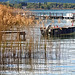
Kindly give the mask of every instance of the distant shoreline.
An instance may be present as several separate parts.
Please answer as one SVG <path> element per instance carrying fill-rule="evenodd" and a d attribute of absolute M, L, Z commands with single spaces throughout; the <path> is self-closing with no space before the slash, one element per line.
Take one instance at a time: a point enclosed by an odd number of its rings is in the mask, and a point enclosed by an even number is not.
<path fill-rule="evenodd" d="M 58 8 L 46 9 L 37 9 L 31 8 L 33 9 L 25 9 L 30 11 L 35 10 L 75 10 L 75 9 L 71 8 L 64 8 L 60 9 L 62 8 Z"/>
<path fill-rule="evenodd" d="M 0 4 L 5 5 L 8 7 L 9 6 L 13 8 L 19 8 L 25 10 L 65 10 L 69 9 L 67 10 L 71 9 L 69 10 L 73 9 L 74 11 L 75 7 L 75 3 L 61 3 L 51 2 L 37 3 L 27 3 L 23 2 L 17 3 L 12 4 L 14 3 L 5 2 L 1 2 Z"/>

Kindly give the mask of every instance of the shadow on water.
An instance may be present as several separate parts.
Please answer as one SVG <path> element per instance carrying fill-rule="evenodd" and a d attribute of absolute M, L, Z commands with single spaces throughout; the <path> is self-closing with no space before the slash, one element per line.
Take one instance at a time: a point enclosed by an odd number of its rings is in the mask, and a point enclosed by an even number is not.
<path fill-rule="evenodd" d="M 43 39 L 54 40 L 61 39 L 59 40 L 66 39 L 75 39 L 75 34 L 71 35 L 66 35 L 54 36 L 42 36 L 41 34 L 41 39 Z"/>

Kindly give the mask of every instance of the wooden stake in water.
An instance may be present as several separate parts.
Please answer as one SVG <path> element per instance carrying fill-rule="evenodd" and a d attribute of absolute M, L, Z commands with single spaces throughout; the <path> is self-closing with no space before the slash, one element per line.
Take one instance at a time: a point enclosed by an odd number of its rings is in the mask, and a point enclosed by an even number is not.
<path fill-rule="evenodd" d="M 43 22 L 42 21 L 43 29 L 45 27 Z"/>
<path fill-rule="evenodd" d="M 58 20 L 58 23 L 61 23 L 60 17 Z"/>

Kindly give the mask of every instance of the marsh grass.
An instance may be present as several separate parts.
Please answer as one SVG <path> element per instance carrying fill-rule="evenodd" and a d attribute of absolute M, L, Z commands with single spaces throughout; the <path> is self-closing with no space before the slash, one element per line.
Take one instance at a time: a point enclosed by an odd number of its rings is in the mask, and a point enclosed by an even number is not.
<path fill-rule="evenodd" d="M 46 39 L 43 40 L 45 40 L 43 44 L 41 43 L 40 45 L 37 39 L 36 43 L 34 39 L 35 39 L 34 35 L 35 36 L 34 26 L 34 22 L 35 18 L 34 17 L 30 17 L 25 14 L 23 17 L 20 13 L 21 12 L 16 13 L 17 9 L 12 9 L 11 7 L 7 7 L 3 5 L 0 5 L 0 31 L 4 30 L 2 31 L 7 30 L 11 28 L 13 31 L 13 26 L 17 27 L 17 31 L 20 31 L 20 28 L 25 27 L 27 28 L 27 32 L 28 32 L 26 36 L 28 37 L 29 41 L 27 41 L 23 44 L 25 44 L 24 47 L 26 48 L 23 49 L 22 47 L 22 40 L 20 39 L 19 41 L 17 37 L 16 41 L 19 42 L 17 44 L 17 48 L 15 47 L 14 48 L 13 50 L 13 46 L 14 42 L 12 37 L 14 36 L 11 34 L 11 39 L 10 44 L 9 48 L 10 46 L 10 50 L 12 53 L 13 51 L 14 57 L 16 53 L 16 49 L 17 49 L 18 49 L 18 53 L 19 51 L 18 55 L 19 53 L 20 55 L 21 58 L 22 50 L 23 50 L 24 50 L 28 52 L 28 55 L 30 59 L 31 57 L 32 51 L 35 50 L 35 47 L 37 51 L 42 48 L 42 44 L 43 46 L 44 51 L 45 49 L 45 59 L 46 57 L 47 44 Z M 45 24 L 46 23 L 47 23 L 48 16 L 47 18 L 46 16 L 46 21 L 42 22 L 44 21 L 42 19 L 36 20 L 36 24 L 39 25 L 40 23 L 40 27 L 42 24 L 44 28 Z M 4 53 L 6 49 L 4 48 L 6 48 L 6 44 L 4 44 L 3 47 L 2 53 Z M 52 49 L 52 44 L 50 41 L 50 52 L 53 52 L 51 51 Z M 2 40 L 2 33 L 0 36 L 0 40 Z M 33 34 L 32 36 L 31 34 L 31 30 Z M 18 11 L 21 11 L 19 8 Z M 54 18 L 53 21 L 51 22 L 54 22 Z M 23 13 L 25 13 L 24 10 Z M 31 29 L 29 28 L 32 27 Z M 18 38 L 18 33 L 17 36 Z M 6 42 L 5 40 L 4 42 Z M 5 37 L 6 39 L 6 36 Z M 19 59 L 18 60 L 19 62 Z"/>
<path fill-rule="evenodd" d="M 34 25 L 34 17 L 28 17 L 27 14 L 24 13 L 28 13 L 31 11 L 25 11 L 21 9 L 17 9 L 5 6 L 6 5 L 0 5 L 0 31 L 5 31 L 8 30 L 8 32 L 11 28 L 12 29 L 12 31 L 14 26 L 19 28 L 18 29 L 17 31 L 20 31 L 20 29 L 23 25 L 24 26 L 28 28 L 30 26 Z M 4 39 L 5 37 L 4 42 L 6 42 L 6 35 L 7 34 L 3 33 L 0 32 L 0 43 L 2 41 L 2 35 L 4 34 Z M 18 35 L 19 36 L 17 33 L 17 37 L 16 41 L 20 42 L 20 44 L 18 42 L 18 50 L 21 49 L 21 43 L 20 40 L 21 42 L 21 38 L 19 41 L 18 37 L 19 39 Z M 12 37 L 14 36 L 11 34 L 11 42 L 10 40 L 11 45 L 9 46 L 11 49 L 11 51 L 14 43 L 12 42 L 14 42 Z M 4 43 L 2 52 L 4 53 L 6 47 Z M 28 46 L 30 46 L 29 50 L 31 50 L 31 45 Z M 20 13 L 26 14 L 24 16 Z M 2 44 L 0 44 L 0 45 L 1 45 Z"/>
<path fill-rule="evenodd" d="M 19 28 L 22 26 L 27 26 L 35 24 L 32 22 L 34 22 L 34 18 L 32 17 L 27 17 L 26 15 L 22 16 L 21 12 L 24 13 L 25 13 L 27 12 L 21 9 L 17 9 L 5 6 L 6 5 L 0 5 L 0 31 L 4 31 L 9 29 L 13 27 L 13 26 L 17 26 L 17 24 Z M 0 40 L 2 40 L 1 37 L 2 39 L 1 35 L 2 36 L 0 32 Z"/>
<path fill-rule="evenodd" d="M 29 53 L 29 58 L 31 58 L 31 52 L 33 49 L 33 41 L 32 37 L 29 41 L 29 49 L 28 47 Z"/>

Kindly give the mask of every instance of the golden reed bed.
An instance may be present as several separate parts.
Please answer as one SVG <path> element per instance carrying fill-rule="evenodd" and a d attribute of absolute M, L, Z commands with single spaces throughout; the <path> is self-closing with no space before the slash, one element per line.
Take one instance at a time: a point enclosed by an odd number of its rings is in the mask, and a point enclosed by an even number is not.
<path fill-rule="evenodd" d="M 22 26 L 23 25 L 28 26 L 29 25 L 33 25 L 34 18 L 32 17 L 28 17 L 25 15 L 23 16 L 19 13 L 23 12 L 21 13 L 29 12 L 31 11 L 25 11 L 21 9 L 17 9 L 10 7 L 8 7 L 4 5 L 0 5 L 0 31 L 5 30 L 9 27 L 13 26 L 14 25 Z M 1 38 L 1 34 L 0 32 L 0 36 Z"/>

